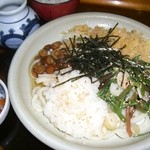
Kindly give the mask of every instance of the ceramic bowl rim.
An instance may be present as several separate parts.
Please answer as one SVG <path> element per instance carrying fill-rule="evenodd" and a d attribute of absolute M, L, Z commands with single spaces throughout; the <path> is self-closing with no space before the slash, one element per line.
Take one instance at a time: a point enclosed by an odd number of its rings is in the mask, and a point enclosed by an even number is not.
<path fill-rule="evenodd" d="M 30 0 L 32 1 L 39 5 L 48 6 L 53 6 L 64 5 L 68 3 L 71 3 L 73 1 L 78 1 L 76 0 L 69 0 L 64 2 L 52 3 L 46 3 L 35 0 Z"/>
<path fill-rule="evenodd" d="M 8 11 L 0 11 L 0 15 L 7 15 L 5 16 L 15 14 L 19 12 L 23 9 L 24 9 L 27 4 L 27 0 L 22 0 L 22 4 L 21 2 L 20 5 L 17 9 L 15 9 Z"/>

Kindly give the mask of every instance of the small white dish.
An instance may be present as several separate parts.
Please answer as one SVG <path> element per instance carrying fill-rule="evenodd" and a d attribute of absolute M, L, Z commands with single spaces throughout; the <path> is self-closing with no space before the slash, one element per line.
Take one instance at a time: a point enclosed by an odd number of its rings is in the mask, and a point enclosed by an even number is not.
<path fill-rule="evenodd" d="M 5 99 L 5 103 L 3 107 L 1 112 L 0 113 L 0 124 L 2 124 L 2 123 L 5 119 L 8 113 L 10 107 L 10 103 L 9 98 L 8 90 L 5 84 L 1 79 L 0 81 L 0 99 Z"/>

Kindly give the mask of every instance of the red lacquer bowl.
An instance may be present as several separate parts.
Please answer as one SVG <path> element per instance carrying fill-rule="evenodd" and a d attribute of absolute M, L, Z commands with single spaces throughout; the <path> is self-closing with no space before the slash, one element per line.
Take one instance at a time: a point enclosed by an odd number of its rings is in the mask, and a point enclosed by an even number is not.
<path fill-rule="evenodd" d="M 42 20 L 47 21 L 49 21 L 66 15 L 71 14 L 76 12 L 80 2 L 80 0 L 69 0 L 65 2 L 55 3 L 45 3 L 41 0 L 29 0 L 29 4 L 34 10 Z"/>

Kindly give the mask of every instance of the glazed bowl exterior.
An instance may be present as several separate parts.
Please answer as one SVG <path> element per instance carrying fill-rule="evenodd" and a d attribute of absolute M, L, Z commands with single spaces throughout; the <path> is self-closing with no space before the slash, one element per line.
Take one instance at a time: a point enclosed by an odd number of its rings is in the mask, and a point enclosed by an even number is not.
<path fill-rule="evenodd" d="M 80 0 L 71 0 L 63 2 L 57 3 L 53 4 L 55 3 L 45 3 L 35 0 L 29 0 L 29 3 L 31 6 L 42 20 L 46 21 L 50 21 L 50 20 L 54 19 L 70 14 L 75 13 L 77 10 Z"/>

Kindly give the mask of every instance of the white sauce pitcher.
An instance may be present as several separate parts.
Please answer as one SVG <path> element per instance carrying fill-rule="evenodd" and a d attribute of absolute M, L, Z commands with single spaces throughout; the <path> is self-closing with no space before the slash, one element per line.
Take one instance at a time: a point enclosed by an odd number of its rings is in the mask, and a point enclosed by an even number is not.
<path fill-rule="evenodd" d="M 28 36 L 32 33 L 37 29 L 40 27 L 39 18 L 32 8 L 30 8 L 27 4 L 27 0 L 0 0 L 0 45 L 11 49 L 15 49 L 16 50 L 26 38 Z"/>

